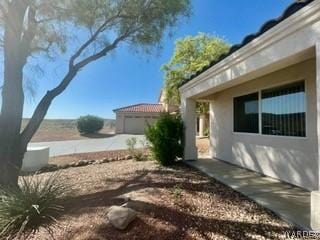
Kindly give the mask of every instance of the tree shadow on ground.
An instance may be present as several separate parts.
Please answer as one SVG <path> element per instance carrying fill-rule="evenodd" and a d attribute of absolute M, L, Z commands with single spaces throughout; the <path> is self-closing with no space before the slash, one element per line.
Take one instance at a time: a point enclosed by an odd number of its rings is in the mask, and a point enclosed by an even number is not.
<path fill-rule="evenodd" d="M 196 215 L 180 211 L 176 209 L 158 205 L 152 203 L 140 201 L 132 201 L 131 207 L 143 216 L 134 221 L 125 231 L 119 231 L 113 228 L 110 224 L 104 223 L 95 227 L 94 236 L 92 239 L 141 239 L 142 235 L 144 239 L 173 239 L 177 240 L 188 239 L 192 239 L 188 232 L 192 228 L 192 232 L 196 232 L 200 235 L 202 239 L 213 239 L 212 233 L 216 236 L 222 236 L 226 238 L 235 240 L 240 239 L 257 239 L 256 235 L 269 239 L 276 239 L 275 234 L 284 234 L 285 231 L 291 231 L 292 229 L 288 227 L 283 227 L 274 225 L 244 222 L 209 218 Z M 168 229 L 158 228 L 157 225 L 153 225 L 143 220 L 148 217 L 162 221 L 172 228 Z M 72 236 L 77 236 L 78 230 L 74 229 L 73 232 L 68 234 L 68 239 L 72 239 Z"/>
<path fill-rule="evenodd" d="M 209 234 L 215 234 L 232 239 L 256 239 L 250 236 L 259 235 L 268 238 L 275 238 L 274 234 L 282 234 L 286 231 L 292 230 L 292 228 L 267 224 L 263 224 L 225 219 L 217 219 L 200 216 L 190 210 L 183 212 L 177 208 L 169 207 L 165 205 L 133 199 L 130 202 L 130 207 L 139 212 L 139 216 L 144 216 L 133 223 L 126 231 L 118 231 L 114 229 L 108 224 L 105 223 L 95 226 L 94 234 L 98 237 L 92 239 L 132 239 L 133 236 L 139 238 L 141 233 L 136 229 L 143 229 L 144 236 L 154 239 L 189 239 L 188 230 L 196 231 L 204 239 L 212 239 Z M 143 170 L 135 172 L 134 176 L 129 179 L 124 177 L 115 179 L 114 182 L 120 184 L 117 188 L 78 196 L 70 197 L 65 204 L 67 210 L 67 214 L 77 217 L 83 214 L 90 213 L 91 209 L 98 207 L 107 207 L 113 205 L 120 205 L 124 203 L 124 199 L 118 196 L 148 188 L 163 189 L 170 189 L 177 185 L 184 191 L 205 192 L 217 195 L 225 201 L 232 202 L 237 194 L 238 200 L 250 201 L 244 196 L 221 184 L 214 179 L 210 179 L 198 173 L 187 168 L 182 168 L 178 165 L 171 169 L 158 169 L 149 171 Z M 154 219 L 168 224 L 172 229 L 168 231 L 152 225 L 148 222 L 144 221 L 145 218 Z M 148 176 L 151 175 L 159 175 L 155 178 L 162 181 L 155 181 Z M 73 230 L 67 237 L 72 240 L 72 233 L 76 234 L 77 230 Z M 162 238 L 157 238 L 158 234 Z M 221 191 L 225 191 L 222 195 Z M 109 178 L 108 181 L 113 181 Z M 130 238 L 126 237 L 130 235 Z"/>
<path fill-rule="evenodd" d="M 115 134 L 113 133 L 91 133 L 89 134 L 81 134 L 82 137 L 90 138 L 94 139 L 107 138 L 115 136 Z"/>

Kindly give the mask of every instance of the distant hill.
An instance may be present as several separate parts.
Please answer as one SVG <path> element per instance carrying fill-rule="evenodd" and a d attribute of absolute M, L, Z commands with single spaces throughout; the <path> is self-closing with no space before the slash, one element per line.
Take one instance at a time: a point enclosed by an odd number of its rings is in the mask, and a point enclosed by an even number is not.
<path fill-rule="evenodd" d="M 99 138 L 108 137 L 115 132 L 115 119 L 105 119 L 104 128 L 100 132 L 96 134 L 86 135 L 84 136 L 80 135 L 76 127 L 76 119 L 45 119 L 42 123 L 39 129 L 33 138 L 31 142 L 48 141 L 71 140 L 83 139 L 90 138 Z M 22 124 L 23 129 L 30 119 L 23 119 Z"/>

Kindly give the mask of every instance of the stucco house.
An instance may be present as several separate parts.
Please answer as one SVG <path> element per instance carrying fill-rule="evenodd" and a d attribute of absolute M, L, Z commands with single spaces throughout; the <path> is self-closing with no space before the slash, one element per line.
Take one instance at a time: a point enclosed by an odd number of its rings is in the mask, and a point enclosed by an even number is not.
<path fill-rule="evenodd" d="M 192 76 L 180 88 L 182 99 L 181 109 L 186 129 L 184 159 L 189 160 L 197 160 L 197 151 L 195 141 L 196 123 L 195 125 L 196 101 L 210 101 L 210 152 L 211 158 L 219 159 L 281 180 L 311 191 L 311 199 L 313 226 L 320 229 L 320 204 L 319 191 L 320 183 L 319 179 L 320 145 L 320 0 L 294 2 L 279 18 L 265 23 L 257 33 L 246 36 L 241 44 L 233 46 L 230 51 L 218 60 Z"/>
<path fill-rule="evenodd" d="M 165 107 L 160 103 L 155 104 L 149 103 L 140 103 L 142 104 L 137 104 L 124 107 L 113 110 L 116 114 L 116 134 L 144 134 L 144 130 L 147 124 L 151 124 L 155 122 L 159 118 L 160 114 L 166 111 Z"/>
<path fill-rule="evenodd" d="M 159 118 L 162 113 L 166 112 L 173 113 L 179 110 L 179 106 L 170 106 L 166 103 L 164 91 L 161 90 L 158 100 L 158 103 L 141 103 L 133 105 L 123 107 L 119 108 L 113 110 L 116 115 L 116 134 L 144 134 L 145 129 L 148 124 L 152 124 Z"/>

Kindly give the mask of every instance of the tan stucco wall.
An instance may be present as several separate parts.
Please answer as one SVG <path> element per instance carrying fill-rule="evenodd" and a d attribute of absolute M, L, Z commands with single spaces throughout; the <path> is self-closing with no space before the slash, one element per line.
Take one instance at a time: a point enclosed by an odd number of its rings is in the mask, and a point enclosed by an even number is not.
<path fill-rule="evenodd" d="M 127 113 L 120 112 L 116 113 L 116 133 L 119 134 L 120 134 L 124 133 L 125 129 L 125 117 L 128 116 L 135 117 L 133 116 L 146 117 L 159 117 L 160 115 L 160 113 Z M 148 119 L 148 122 L 151 124 L 157 120 L 155 119 Z M 141 118 L 141 121 L 144 121 L 144 118 Z M 143 134 L 142 132 L 141 134 Z"/>
<path fill-rule="evenodd" d="M 265 76 L 223 91 L 216 93 L 210 97 L 212 99 L 210 111 L 211 123 L 211 150 L 212 156 L 225 161 L 242 166 L 302 187 L 311 190 L 318 189 L 318 166 L 317 147 L 316 104 L 315 59 L 303 62 Z M 307 109 L 307 137 L 303 138 L 240 133 L 233 133 L 233 98 L 242 95 L 254 92 L 263 89 L 300 80 L 305 80 Z"/>

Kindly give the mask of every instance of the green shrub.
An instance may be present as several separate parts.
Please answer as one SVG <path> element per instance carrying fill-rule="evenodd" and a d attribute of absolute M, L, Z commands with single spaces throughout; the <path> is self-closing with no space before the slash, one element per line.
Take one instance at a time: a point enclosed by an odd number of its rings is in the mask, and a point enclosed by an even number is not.
<path fill-rule="evenodd" d="M 104 124 L 104 120 L 101 118 L 96 116 L 88 115 L 86 116 L 81 116 L 77 121 L 77 127 L 78 131 L 82 134 L 86 134 L 95 133 L 99 131 L 103 128 Z"/>
<path fill-rule="evenodd" d="M 38 231 L 41 227 L 51 232 L 51 230 L 56 224 L 56 217 L 63 211 L 63 207 L 59 203 L 66 192 L 66 187 L 62 183 L 58 181 L 57 175 L 52 175 L 47 178 L 37 176 L 27 177 L 23 177 L 19 183 L 19 187 L 11 188 L 0 188 L 0 239 L 15 239 L 13 238 L 22 239 L 20 238 L 27 239 L 32 234 Z"/>
<path fill-rule="evenodd" d="M 149 125 L 146 129 L 145 134 L 148 140 L 151 144 L 151 150 L 155 158 L 160 164 L 165 165 L 169 165 L 174 164 L 177 157 L 182 157 L 183 151 L 183 140 L 184 130 L 183 123 L 179 115 L 171 115 L 166 113 L 162 115 L 153 125 Z"/>
<path fill-rule="evenodd" d="M 147 146 L 145 142 L 141 140 L 142 149 L 137 149 L 136 147 L 137 143 L 137 139 L 134 137 L 127 139 L 126 143 L 129 151 L 132 156 L 134 160 L 139 161 L 143 161 L 148 159 L 148 157 L 146 153 L 145 153 Z"/>

